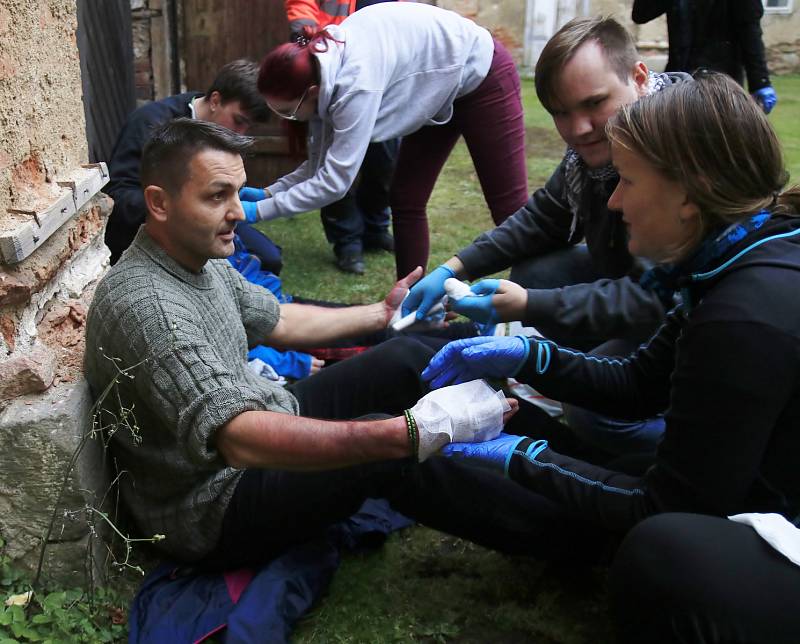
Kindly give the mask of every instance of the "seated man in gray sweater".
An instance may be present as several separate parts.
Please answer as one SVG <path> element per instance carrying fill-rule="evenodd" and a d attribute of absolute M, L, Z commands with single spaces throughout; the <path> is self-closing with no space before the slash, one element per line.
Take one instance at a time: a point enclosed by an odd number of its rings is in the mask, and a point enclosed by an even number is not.
<path fill-rule="evenodd" d="M 156 128 L 143 153 L 141 177 L 148 214 L 131 247 L 99 284 L 87 320 L 85 372 L 103 416 L 102 425 L 114 427 L 109 444 L 123 474 L 120 480 L 122 496 L 141 535 L 164 534 L 156 546 L 173 558 L 226 568 L 269 560 L 287 546 L 318 536 L 327 526 L 352 514 L 367 497 L 387 497 L 396 509 L 427 524 L 505 551 L 529 552 L 537 548 L 541 502 L 517 485 L 436 457 L 420 462 L 451 439 L 481 440 L 498 431 L 513 412 L 489 388 L 484 402 L 469 415 L 456 408 L 439 420 L 452 428 L 450 435 L 403 412 L 426 394 L 419 374 L 434 352 L 411 338 L 396 338 L 286 389 L 247 370 L 247 348 L 257 342 L 290 347 L 316 346 L 345 336 L 385 328 L 418 271 L 397 283 L 383 302 L 358 307 L 322 308 L 299 304 L 280 304 L 268 290 L 245 281 L 224 258 L 233 251 L 234 227 L 245 216 L 237 193 L 246 181 L 241 155 L 252 140 L 213 124 L 181 118 Z M 379 419 L 349 420 L 374 412 L 390 414 Z"/>

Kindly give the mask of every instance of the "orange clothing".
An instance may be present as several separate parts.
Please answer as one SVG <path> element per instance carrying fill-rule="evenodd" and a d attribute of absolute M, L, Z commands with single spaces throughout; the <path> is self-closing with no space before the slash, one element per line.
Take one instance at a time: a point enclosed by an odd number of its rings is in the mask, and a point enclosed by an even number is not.
<path fill-rule="evenodd" d="M 340 24 L 345 18 L 356 10 L 356 0 L 285 0 L 285 6 L 291 32 L 298 32 L 306 25 L 317 27 L 323 27 L 333 24 Z"/>

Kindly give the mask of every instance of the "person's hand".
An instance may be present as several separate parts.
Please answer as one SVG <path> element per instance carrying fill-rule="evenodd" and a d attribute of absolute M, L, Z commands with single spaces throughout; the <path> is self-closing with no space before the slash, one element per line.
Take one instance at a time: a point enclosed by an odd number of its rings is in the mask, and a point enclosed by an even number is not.
<path fill-rule="evenodd" d="M 450 301 L 450 309 L 475 321 L 485 324 L 492 324 L 520 319 L 524 316 L 527 304 L 527 291 L 516 283 L 506 280 L 486 279 L 471 285 L 470 289 L 474 295 Z"/>
<path fill-rule="evenodd" d="M 266 190 L 262 188 L 245 187 L 240 188 L 239 197 L 242 202 L 257 202 L 269 198 Z"/>
<path fill-rule="evenodd" d="M 761 106 L 765 114 L 769 114 L 778 102 L 778 98 L 774 88 L 770 86 L 766 86 L 756 91 L 752 94 L 757 103 Z"/>
<path fill-rule="evenodd" d="M 245 216 L 245 221 L 248 223 L 256 223 L 258 220 L 258 213 L 257 202 L 247 201 L 241 201 L 242 208 Z"/>
<path fill-rule="evenodd" d="M 312 356 L 311 363 L 309 371 L 309 375 L 313 375 L 317 373 L 324 367 L 325 361 Z"/>
<path fill-rule="evenodd" d="M 260 188 L 254 188 L 245 186 L 239 190 L 239 197 L 245 216 L 246 223 L 255 223 L 259 221 L 258 208 L 258 202 L 265 200 L 271 196 L 266 189 Z"/>
<path fill-rule="evenodd" d="M 444 284 L 445 280 L 455 276 L 455 272 L 449 267 L 445 265 L 440 265 L 416 284 L 409 292 L 408 296 L 402 305 L 402 317 L 414 311 L 418 320 L 424 320 L 429 309 L 441 300 L 445 294 Z"/>
<path fill-rule="evenodd" d="M 514 435 L 500 433 L 495 439 L 478 443 L 451 443 L 443 447 L 440 452 L 442 456 L 455 459 L 470 465 L 493 471 L 498 473 L 507 474 L 508 470 L 508 465 L 515 450 L 527 438 Z M 536 440 L 528 448 L 525 453 L 534 458 L 549 445 L 546 440 Z"/>
<path fill-rule="evenodd" d="M 409 293 L 409 289 L 419 280 L 422 275 L 423 271 L 422 267 L 418 266 L 410 273 L 400 280 L 397 281 L 385 298 L 383 302 L 385 312 L 386 326 L 390 323 L 398 308 L 407 299 L 406 295 Z"/>
<path fill-rule="evenodd" d="M 503 337 L 491 337 L 469 338 L 455 341 L 448 344 L 435 355 L 421 375 L 434 389 L 451 384 L 456 384 L 480 378 L 491 377 L 495 378 L 515 376 L 527 360 L 530 352 L 530 342 L 525 336 Z"/>
<path fill-rule="evenodd" d="M 446 444 L 452 442 L 472 442 L 493 439 L 501 432 L 505 422 L 518 410 L 518 401 L 505 398 L 502 392 L 497 392 L 483 380 L 474 380 L 429 392 L 407 411 L 407 423 L 411 417 L 411 423 L 417 429 L 417 454 L 419 461 L 423 461 Z"/>
<path fill-rule="evenodd" d="M 451 300 L 449 305 L 452 310 L 471 319 L 476 322 L 487 325 L 492 325 L 499 321 L 497 312 L 493 304 L 493 297 L 500 284 L 500 280 L 494 279 L 485 279 L 471 285 L 470 290 L 474 295 L 462 297 L 457 300 Z"/>

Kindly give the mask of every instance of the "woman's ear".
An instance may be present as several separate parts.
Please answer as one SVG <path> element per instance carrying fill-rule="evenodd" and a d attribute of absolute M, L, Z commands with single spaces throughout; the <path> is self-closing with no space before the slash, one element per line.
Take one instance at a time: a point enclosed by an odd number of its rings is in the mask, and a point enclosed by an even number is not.
<path fill-rule="evenodd" d="M 685 195 L 683 202 L 679 208 L 678 216 L 682 223 L 687 224 L 691 223 L 698 224 L 700 223 L 701 210 L 694 202 L 689 199 L 688 195 Z"/>
<path fill-rule="evenodd" d="M 314 99 L 318 98 L 320 91 L 320 86 L 318 85 L 313 85 L 309 87 L 308 92 L 308 98 L 310 99 Z"/>

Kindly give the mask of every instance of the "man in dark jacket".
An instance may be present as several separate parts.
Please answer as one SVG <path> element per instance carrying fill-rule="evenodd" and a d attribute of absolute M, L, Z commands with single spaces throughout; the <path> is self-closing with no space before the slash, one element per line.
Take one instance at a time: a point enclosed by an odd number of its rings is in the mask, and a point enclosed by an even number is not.
<path fill-rule="evenodd" d="M 245 60 L 236 60 L 222 67 L 207 92 L 188 92 L 145 104 L 130 115 L 118 137 L 109 163 L 110 181 L 104 191 L 114 199 L 114 208 L 107 225 L 105 241 L 111 252 L 111 264 L 116 263 L 122 253 L 131 243 L 145 218 L 146 210 L 139 174 L 141 153 L 153 127 L 178 117 L 187 117 L 215 123 L 240 134 L 246 132 L 253 122 L 264 120 L 268 113 L 265 102 L 257 90 L 256 83 L 258 64 Z M 280 251 L 269 239 L 245 224 L 236 229 L 245 244 L 274 273 L 280 273 Z"/>
<path fill-rule="evenodd" d="M 694 72 L 698 67 L 726 73 L 742 85 L 746 74 L 749 91 L 768 114 L 777 102 L 777 96 L 770 83 L 760 25 L 760 20 L 764 12 L 762 0 L 634 0 L 631 19 L 638 24 L 647 23 L 666 12 L 669 44 L 669 55 L 666 71 Z"/>
<path fill-rule="evenodd" d="M 443 281 L 448 277 L 473 279 L 511 267 L 511 280 L 529 290 L 513 301 L 501 296 L 482 298 L 493 311 L 488 315 L 495 321 L 522 320 L 555 341 L 578 348 L 592 348 L 612 338 L 625 338 L 634 343 L 647 338 L 664 318 L 665 304 L 658 296 L 640 287 L 637 280 L 644 268 L 627 250 L 625 227 L 620 214 L 609 210 L 606 202 L 620 179 L 610 164 L 610 147 L 604 132 L 606 122 L 619 107 L 689 76 L 651 74 L 640 60 L 631 36 L 617 21 L 609 18 L 578 18 L 567 23 L 545 46 L 536 67 L 536 88 L 539 99 L 552 116 L 558 132 L 568 145 L 566 155 L 544 187 L 534 192 L 526 205 L 496 228 L 485 233 L 413 287 L 405 303 L 403 314 L 416 310 L 420 319 L 444 294 Z"/>

